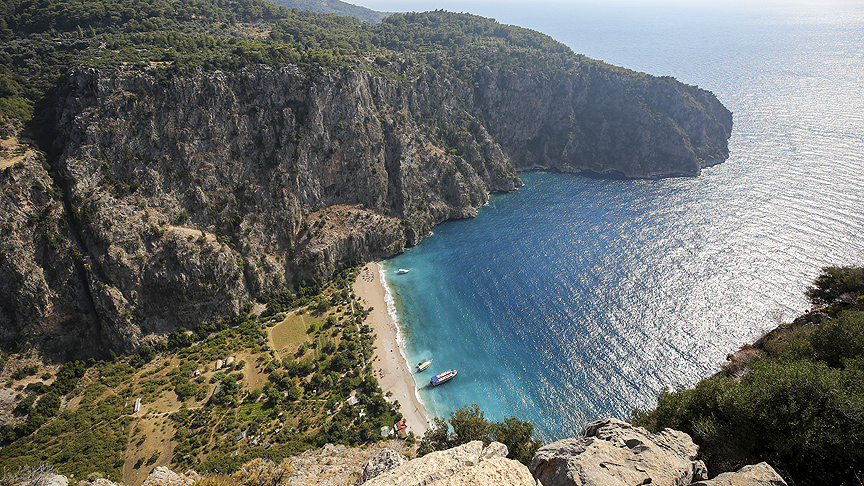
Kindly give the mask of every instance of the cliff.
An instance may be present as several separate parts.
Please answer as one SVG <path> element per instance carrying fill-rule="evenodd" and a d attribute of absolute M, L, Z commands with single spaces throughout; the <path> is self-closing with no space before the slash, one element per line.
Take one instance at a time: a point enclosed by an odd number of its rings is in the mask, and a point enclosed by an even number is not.
<path fill-rule="evenodd" d="M 235 311 L 258 296 L 296 287 L 305 280 L 328 277 L 347 264 L 394 255 L 419 242 L 437 224 L 449 219 L 473 217 L 492 191 L 510 191 L 521 185 L 516 171 L 540 166 L 567 172 L 618 172 L 630 178 L 693 174 L 726 158 L 732 116 L 711 93 L 665 78 L 655 78 L 579 57 L 575 72 L 551 72 L 482 68 L 472 84 L 429 68 L 406 73 L 398 67 L 367 69 L 352 67 L 303 69 L 258 66 L 231 73 L 197 71 L 167 77 L 157 69 L 76 69 L 57 88 L 50 166 L 31 161 L 23 168 L 7 167 L 2 176 L 4 212 L 0 217 L 4 280 L 0 313 L 3 345 L 21 341 L 50 342 L 69 356 L 92 354 L 103 348 L 127 352 L 181 327 L 192 328 Z"/>
<path fill-rule="evenodd" d="M 309 451 L 276 464 L 266 459 L 255 459 L 239 468 L 230 478 L 233 484 L 252 486 L 325 485 L 408 486 L 483 486 L 490 485 L 559 486 L 635 486 L 648 484 L 662 486 L 783 486 L 787 484 L 767 462 L 746 466 L 738 471 L 725 473 L 708 480 L 703 462 L 694 460 L 697 448 L 686 434 L 668 429 L 657 435 L 613 419 L 590 423 L 582 436 L 557 442 L 541 449 L 529 467 L 506 457 L 509 449 L 503 444 L 494 442 L 484 447 L 482 441 L 474 441 L 407 461 L 403 453 L 376 445 L 368 449 L 328 445 L 317 451 Z M 225 481 L 224 476 L 203 477 L 193 470 L 180 475 L 163 466 L 153 468 L 142 486 L 188 486 L 200 482 Z M 43 478 L 38 484 L 66 486 L 69 479 L 49 471 L 41 471 Z M 35 484 L 33 476 L 18 471 L 17 477 L 7 477 L 7 484 Z M 112 481 L 97 479 L 84 484 L 88 486 L 116 486 Z M 396 440 L 387 445 L 405 449 Z"/>

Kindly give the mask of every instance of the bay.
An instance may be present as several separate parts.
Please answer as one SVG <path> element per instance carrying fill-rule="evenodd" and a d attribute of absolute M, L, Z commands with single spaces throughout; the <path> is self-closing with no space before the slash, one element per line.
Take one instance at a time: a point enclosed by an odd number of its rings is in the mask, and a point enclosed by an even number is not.
<path fill-rule="evenodd" d="M 477 403 L 492 420 L 511 415 L 534 422 L 538 437 L 547 441 L 574 435 L 587 422 L 608 415 L 626 419 L 633 407 L 651 407 L 663 387 L 688 386 L 720 369 L 726 354 L 809 307 L 802 291 L 824 265 L 864 263 L 864 6 L 859 2 L 764 2 L 458 3 L 400 3 L 398 8 L 368 1 L 364 5 L 384 11 L 440 8 L 471 12 L 545 32 L 590 57 L 657 75 L 668 75 L 712 91 L 735 114 L 730 159 L 697 177 L 653 180 L 603 180 L 563 174 L 523 173 L 524 187 L 515 193 L 495 195 L 474 219 L 444 223 L 426 241 L 384 264 L 409 363 L 433 357 L 433 366 L 416 378 L 421 387 L 432 374 L 456 367 L 460 374 L 445 386 L 421 388 L 419 395 L 434 416 L 444 416 L 465 404 Z M 407 275 L 395 275 L 396 268 L 411 268 Z"/>

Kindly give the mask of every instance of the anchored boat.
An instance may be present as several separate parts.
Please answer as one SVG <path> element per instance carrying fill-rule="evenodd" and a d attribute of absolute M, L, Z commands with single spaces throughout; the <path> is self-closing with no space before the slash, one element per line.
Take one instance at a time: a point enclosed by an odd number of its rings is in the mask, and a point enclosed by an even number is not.
<path fill-rule="evenodd" d="M 458 370 L 452 369 L 445 372 L 432 377 L 430 383 L 433 387 L 441 384 L 451 379 L 456 376 Z"/>
<path fill-rule="evenodd" d="M 405 269 L 401 268 L 396 271 L 396 274 L 405 274 L 409 272 L 411 270 L 407 269 Z"/>
<path fill-rule="evenodd" d="M 417 370 L 418 372 L 423 371 L 429 367 L 433 360 L 431 359 L 427 359 L 429 360 L 421 361 L 417 366 Z"/>

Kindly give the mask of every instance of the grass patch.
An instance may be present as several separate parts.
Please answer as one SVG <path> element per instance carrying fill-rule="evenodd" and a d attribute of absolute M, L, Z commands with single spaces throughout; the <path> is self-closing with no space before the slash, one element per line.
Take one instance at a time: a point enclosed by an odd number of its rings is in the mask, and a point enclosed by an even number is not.
<path fill-rule="evenodd" d="M 323 318 L 317 318 L 307 315 L 291 313 L 286 319 L 269 329 L 270 338 L 275 350 L 283 350 L 288 349 L 292 351 L 296 350 L 302 343 L 307 343 L 311 342 L 307 333 L 308 328 L 313 324 L 319 327 L 324 320 Z"/>

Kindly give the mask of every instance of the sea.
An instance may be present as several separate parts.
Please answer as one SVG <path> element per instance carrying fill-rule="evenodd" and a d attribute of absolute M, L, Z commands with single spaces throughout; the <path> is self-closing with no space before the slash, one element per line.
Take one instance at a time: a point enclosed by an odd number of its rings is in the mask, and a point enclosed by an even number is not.
<path fill-rule="evenodd" d="M 493 195 L 475 218 L 444 223 L 417 246 L 383 263 L 393 313 L 399 325 L 402 351 L 409 364 L 432 358 L 432 367 L 415 375 L 419 396 L 433 417 L 445 417 L 463 405 L 477 404 L 491 421 L 513 416 L 534 423 L 536 437 L 546 442 L 578 434 L 587 422 L 608 416 L 626 419 L 634 408 L 653 408 L 661 390 L 691 385 L 719 371 L 729 353 L 810 308 L 803 291 L 825 265 L 864 265 L 864 1 L 779 2 L 680 1 L 532 2 L 363 1 L 363 6 L 390 11 L 443 9 L 473 13 L 547 33 L 578 52 L 616 65 L 660 76 L 668 75 L 713 92 L 735 116 L 728 160 L 694 177 L 635 180 L 591 178 L 568 174 L 533 172 L 519 174 L 525 185 L 516 192 Z M 427 386 L 431 375 L 453 368 L 459 372 L 453 380 L 439 387 Z"/>

